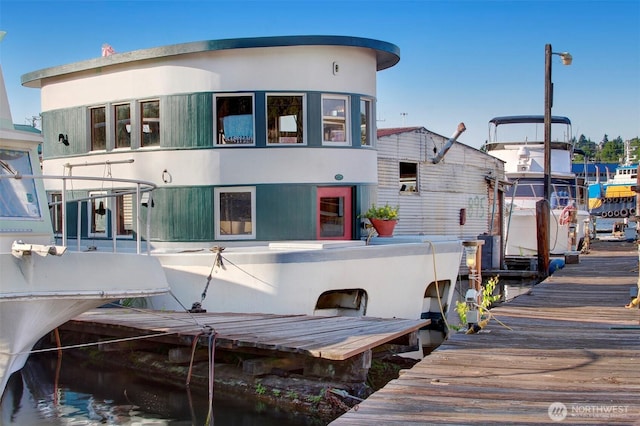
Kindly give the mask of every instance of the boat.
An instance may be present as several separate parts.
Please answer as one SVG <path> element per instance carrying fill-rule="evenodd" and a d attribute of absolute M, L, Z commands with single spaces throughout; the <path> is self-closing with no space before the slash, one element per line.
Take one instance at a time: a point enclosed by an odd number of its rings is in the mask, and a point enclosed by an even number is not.
<path fill-rule="evenodd" d="M 43 138 L 35 128 L 13 124 L 1 68 L 0 69 L 0 270 L 0 374 L 0 395 L 3 394 L 11 374 L 21 369 L 37 341 L 54 329 L 82 312 L 104 305 L 111 301 L 158 295 L 169 290 L 164 271 L 157 260 L 151 256 L 113 253 L 71 252 L 61 245 L 55 243 L 53 230 L 38 152 Z"/>
<path fill-rule="evenodd" d="M 545 197 L 544 187 L 545 179 L 544 160 L 545 142 L 539 129 L 544 123 L 544 116 L 540 115 L 498 116 L 489 120 L 489 138 L 485 146 L 486 152 L 505 162 L 505 176 L 511 184 L 505 194 L 505 203 L 507 211 L 505 215 L 505 255 L 514 256 L 536 256 L 538 251 L 536 225 L 536 203 Z M 549 241 L 549 253 L 553 255 L 561 255 L 581 249 L 585 236 L 585 232 L 589 232 L 590 215 L 587 206 L 586 189 L 572 170 L 572 160 L 574 152 L 574 142 L 571 135 L 571 122 L 569 118 L 560 116 L 551 116 L 551 126 L 562 136 L 550 142 L 550 169 L 549 176 L 551 185 L 549 195 L 550 212 Z"/>
<path fill-rule="evenodd" d="M 631 161 L 630 148 L 630 141 L 625 141 L 625 158 L 624 162 L 616 167 L 612 178 L 602 182 L 599 180 L 600 174 L 596 173 L 598 177 L 596 182 L 589 184 L 588 188 L 589 196 L 589 209 L 591 214 L 598 217 L 611 219 L 622 220 L 635 217 L 636 213 L 636 193 L 632 188 L 638 184 L 637 176 L 638 174 L 638 164 Z M 609 172 L 607 168 L 607 177 Z"/>
<path fill-rule="evenodd" d="M 157 187 L 149 197 L 138 197 L 128 185 L 82 187 L 91 202 L 67 206 L 67 230 L 58 229 L 59 237 L 78 241 L 75 247 L 125 250 L 141 235 L 147 251 L 162 264 L 174 296 L 150 297 L 148 306 L 158 309 L 222 312 L 422 318 L 431 319 L 431 329 L 423 331 L 422 346 L 433 346 L 446 337 L 446 313 L 450 307 L 462 257 L 462 240 L 452 235 L 424 235 L 381 237 L 369 234 L 367 220 L 359 216 L 377 202 L 378 188 L 375 115 L 376 73 L 395 65 L 400 59 L 399 47 L 383 41 L 349 36 L 280 36 L 200 41 L 120 53 L 33 72 L 22 76 L 24 86 L 41 89 L 44 142 L 43 163 L 45 172 L 63 171 L 67 176 L 81 169 L 83 174 L 149 181 Z M 47 188 L 50 197 L 60 200 L 68 189 L 50 184 Z M 79 210 L 89 223 L 79 227 L 74 221 Z M 129 219 L 133 212 L 140 212 L 141 224 Z M 114 195 L 112 202 L 100 197 Z"/>

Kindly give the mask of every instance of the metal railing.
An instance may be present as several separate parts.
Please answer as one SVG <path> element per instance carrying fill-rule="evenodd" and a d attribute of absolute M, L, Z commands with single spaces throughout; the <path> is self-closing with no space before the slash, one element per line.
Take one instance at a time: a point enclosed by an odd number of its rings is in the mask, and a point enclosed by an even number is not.
<path fill-rule="evenodd" d="M 148 193 L 146 220 L 146 253 L 150 255 L 150 247 L 149 243 L 151 224 L 152 191 L 157 188 L 154 183 L 140 180 L 108 177 L 76 176 L 36 175 L 19 175 L 14 176 L 6 175 L 0 175 L 0 179 L 16 179 L 55 180 L 62 181 L 61 200 L 54 202 L 48 202 L 48 207 L 62 206 L 62 228 L 61 232 L 62 246 L 67 247 L 68 236 L 67 223 L 67 213 L 68 203 L 78 202 L 77 229 L 76 238 L 78 251 L 80 251 L 82 236 L 81 232 L 82 222 L 80 211 L 82 203 L 98 199 L 112 199 L 134 193 L 138 208 L 133 209 L 137 226 L 136 239 L 136 253 L 141 255 L 142 239 L 140 230 L 143 225 L 141 220 L 140 209 L 142 194 Z M 129 187 L 118 188 L 118 192 L 109 192 L 93 195 L 67 198 L 69 191 L 104 191 L 104 183 L 109 183 L 113 191 L 113 184 L 124 184 Z M 68 188 L 68 181 L 96 181 L 101 183 L 102 187 Z M 113 251 L 117 252 L 116 214 L 111 213 L 111 238 L 113 242 Z M 56 191 L 48 188 L 48 192 L 52 193 Z"/>

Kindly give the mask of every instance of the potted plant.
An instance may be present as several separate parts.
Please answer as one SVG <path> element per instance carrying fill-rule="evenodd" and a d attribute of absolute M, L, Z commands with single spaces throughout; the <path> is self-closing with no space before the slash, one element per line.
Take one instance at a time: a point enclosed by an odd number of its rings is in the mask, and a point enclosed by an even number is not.
<path fill-rule="evenodd" d="M 391 207 L 388 203 L 383 206 L 378 207 L 374 204 L 364 213 L 361 216 L 368 219 L 380 237 L 391 237 L 396 224 L 398 220 L 398 214 L 399 206 Z"/>

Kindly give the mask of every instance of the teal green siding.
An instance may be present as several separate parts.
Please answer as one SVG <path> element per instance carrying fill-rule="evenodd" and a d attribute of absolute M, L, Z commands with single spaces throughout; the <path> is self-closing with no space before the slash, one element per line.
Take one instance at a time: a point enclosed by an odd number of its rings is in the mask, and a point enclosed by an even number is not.
<path fill-rule="evenodd" d="M 261 184 L 256 181 L 256 214 L 255 223 L 256 241 L 284 240 L 312 240 L 316 239 L 317 217 L 317 186 L 310 184 Z M 196 187 L 164 187 L 154 190 L 155 207 L 151 211 L 151 231 L 150 240 L 171 242 L 186 241 L 215 241 L 214 186 L 207 185 Z M 161 149 L 218 149 L 214 144 L 214 93 L 202 93 L 182 94 L 160 97 Z M 61 110 L 43 112 L 44 158 L 57 158 L 88 153 L 90 146 L 88 105 Z M 322 148 L 322 92 L 305 92 L 307 97 L 306 108 L 306 128 L 307 146 Z M 365 235 L 359 214 L 369 208 L 376 196 L 376 184 L 361 186 L 351 182 L 345 184 L 353 187 L 352 223 L 353 237 L 357 239 Z M 254 107 L 256 148 L 266 148 L 266 91 L 255 91 L 254 95 L 255 103 Z M 350 100 L 352 149 L 360 149 L 360 135 L 359 122 L 360 96 L 352 94 Z M 69 237 L 75 236 L 77 212 L 76 207 L 70 206 L 67 219 Z M 146 240 L 146 207 L 141 207 L 142 237 Z M 59 132 L 68 135 L 70 146 L 65 146 L 57 142 Z M 138 100 L 130 100 L 132 107 L 132 124 L 140 121 L 139 115 L 133 111 Z M 112 118 L 111 103 L 106 103 L 108 123 Z M 107 147 L 113 146 L 113 136 L 108 132 Z M 86 222 L 86 206 L 83 205 L 80 217 Z M 87 236 L 87 223 L 82 223 L 82 237 Z M 136 146 L 136 136 L 132 133 L 132 146 Z M 254 149 L 253 145 L 233 149 Z M 332 181 L 325 184 L 330 185 L 337 183 Z"/>
<path fill-rule="evenodd" d="M 168 242 L 191 241 L 215 241 L 214 186 L 209 186 L 190 187 L 157 188 L 153 194 L 154 206 L 151 211 L 151 240 Z M 288 185 L 256 185 L 256 241 L 285 240 L 315 240 L 317 223 L 317 186 L 308 184 Z M 375 198 L 376 185 L 355 185 L 353 191 L 353 233 L 352 237 L 358 239 L 366 235 L 362 228 L 362 221 L 357 215 L 368 209 Z M 75 239 L 77 227 L 77 203 L 71 201 L 67 206 L 67 236 Z M 84 239 L 88 237 L 88 204 L 83 202 L 81 208 L 81 234 Z M 140 207 L 142 239 L 147 239 L 146 228 L 147 207 Z M 111 238 L 111 212 L 108 208 L 106 217 L 108 232 L 104 237 Z M 73 197 L 85 197 L 88 193 L 75 191 Z"/>
<path fill-rule="evenodd" d="M 352 118 L 351 133 L 351 144 L 353 147 L 360 148 L 362 147 L 361 136 L 361 128 L 360 123 L 361 111 L 360 106 L 361 96 L 351 96 L 350 113 L 350 117 Z"/>
<path fill-rule="evenodd" d="M 67 155 L 82 154 L 88 152 L 88 130 L 90 126 L 87 120 L 87 108 L 72 108 L 63 110 L 51 111 L 42 114 L 42 123 L 43 135 L 45 142 L 43 145 L 43 158 L 47 158 L 58 157 Z M 58 141 L 58 135 L 61 133 L 68 136 L 69 146 L 66 146 Z"/>
<path fill-rule="evenodd" d="M 296 240 L 315 239 L 316 233 L 316 221 L 315 217 L 316 207 L 316 187 L 311 185 L 261 185 L 256 188 L 257 232 L 256 236 L 258 240 L 274 240 L 283 239 Z"/>
<path fill-rule="evenodd" d="M 307 118 L 306 122 L 307 146 L 322 146 L 322 100 L 321 93 L 307 93 L 307 109 L 306 114 Z"/>
<path fill-rule="evenodd" d="M 175 148 L 211 147 L 213 143 L 213 97 L 211 93 L 197 93 L 186 95 L 175 95 L 167 97 L 162 104 L 160 114 L 162 136 L 161 141 L 161 146 Z"/>
<path fill-rule="evenodd" d="M 254 92 L 254 98 L 255 106 L 254 104 L 255 130 L 255 141 L 256 147 L 266 147 L 266 130 L 267 126 L 266 113 L 266 96 L 265 92 Z"/>
<path fill-rule="evenodd" d="M 214 116 L 213 93 L 200 93 L 173 95 L 160 98 L 160 116 L 161 148 L 205 148 L 214 147 Z M 44 144 L 43 152 L 44 158 L 51 158 L 88 153 L 90 149 L 90 126 L 88 112 L 89 105 L 42 113 Z M 305 133 L 308 146 L 322 147 L 322 92 L 307 92 Z M 266 95 L 264 91 L 254 92 L 255 106 L 254 110 L 256 147 L 266 147 Z M 359 107 L 360 96 L 351 94 L 350 98 L 352 123 L 351 128 L 352 147 L 360 148 Z M 67 147 L 57 141 L 59 133 L 67 135 L 70 145 Z M 112 103 L 107 103 L 107 120 L 112 120 Z M 114 142 L 110 131 L 107 135 L 107 146 L 112 147 Z M 130 100 L 132 108 L 136 107 L 137 100 Z M 136 135 L 132 134 L 132 142 L 135 146 Z M 133 123 L 140 118 L 132 115 Z"/>
<path fill-rule="evenodd" d="M 202 187 L 170 188 L 161 188 L 154 191 L 154 205 L 151 222 L 152 240 L 159 241 L 214 241 L 214 216 L 213 199 L 214 189 L 210 186 Z M 256 189 L 256 240 L 291 239 L 295 240 L 314 239 L 316 231 L 315 216 L 316 209 L 315 186 L 305 185 L 258 185 Z M 146 208 L 142 207 L 142 218 L 146 218 Z"/>
<path fill-rule="evenodd" d="M 151 240 L 168 241 L 214 241 L 213 214 L 213 187 L 201 187 L 159 188 L 153 192 L 154 205 L 151 216 Z M 141 207 L 142 218 L 146 218 L 146 207 Z"/>

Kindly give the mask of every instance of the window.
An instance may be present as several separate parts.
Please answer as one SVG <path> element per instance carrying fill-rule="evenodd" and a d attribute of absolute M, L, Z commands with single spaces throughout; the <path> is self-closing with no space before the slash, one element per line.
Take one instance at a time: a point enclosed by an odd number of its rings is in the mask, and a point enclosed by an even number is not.
<path fill-rule="evenodd" d="M 106 150 L 106 107 L 100 107 L 96 108 L 90 108 L 91 120 L 91 151 L 100 150 Z"/>
<path fill-rule="evenodd" d="M 400 162 L 400 193 L 414 193 L 418 192 L 417 167 L 417 163 Z"/>
<path fill-rule="evenodd" d="M 217 221 L 215 229 L 215 233 L 216 239 L 251 239 L 255 238 L 255 187 L 237 187 L 235 188 L 216 188 L 215 191 L 214 207 L 217 214 Z"/>
<path fill-rule="evenodd" d="M 53 230 L 55 234 L 62 234 L 63 225 L 62 221 L 63 219 L 62 214 L 63 208 L 61 203 L 62 201 L 62 193 L 51 193 L 51 203 L 53 204 L 50 209 L 52 225 L 53 225 Z"/>
<path fill-rule="evenodd" d="M 215 100 L 216 114 L 216 144 L 221 145 L 254 144 L 254 100 L 252 95 L 225 95 L 223 96 L 216 96 Z"/>
<path fill-rule="evenodd" d="M 155 101 L 151 101 L 141 102 L 141 113 L 142 117 L 141 126 L 141 146 L 160 146 L 160 120 L 159 101 Z"/>
<path fill-rule="evenodd" d="M 300 144 L 304 143 L 304 95 L 267 95 L 267 122 L 268 144 Z"/>
<path fill-rule="evenodd" d="M 363 99 L 360 102 L 360 123 L 361 145 L 364 146 L 372 146 L 373 131 L 372 110 L 372 104 L 371 100 Z"/>
<path fill-rule="evenodd" d="M 107 198 L 92 198 L 89 202 L 90 207 L 88 211 L 89 215 L 90 230 L 89 237 L 105 237 L 107 232 Z M 89 194 L 92 197 L 103 194 L 107 194 L 104 192 L 93 192 Z"/>
<path fill-rule="evenodd" d="M 8 149 L 0 149 L 0 175 L 7 175 L 12 177 L 10 178 L 0 179 L 0 217 L 5 218 L 19 218 L 40 219 L 41 213 L 37 195 L 35 181 L 27 178 L 13 179 L 20 175 L 32 175 L 32 166 L 29 152 L 20 150 Z"/>
<path fill-rule="evenodd" d="M 131 123 L 130 104 L 123 104 L 121 105 L 115 105 L 114 109 L 115 123 L 115 148 L 131 148 L 131 138 L 130 134 L 131 130 Z"/>
<path fill-rule="evenodd" d="M 323 143 L 333 143 L 348 144 L 349 139 L 348 118 L 348 97 L 327 96 L 323 96 L 322 101 Z"/>
<path fill-rule="evenodd" d="M 116 222 L 117 236 L 133 236 L 133 194 L 129 193 L 116 196 L 116 209 L 117 213 Z"/>

